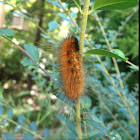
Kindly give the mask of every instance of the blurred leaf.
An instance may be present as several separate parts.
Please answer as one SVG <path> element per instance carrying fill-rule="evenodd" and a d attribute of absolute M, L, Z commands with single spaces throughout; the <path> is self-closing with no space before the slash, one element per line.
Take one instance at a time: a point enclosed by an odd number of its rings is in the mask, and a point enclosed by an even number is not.
<path fill-rule="evenodd" d="M 106 136 L 108 136 L 108 132 L 107 131 L 102 124 L 93 120 L 91 120 L 87 119 L 87 124 L 88 122 L 91 126 L 92 125 L 100 131 L 100 132 Z"/>
<path fill-rule="evenodd" d="M 2 29 L 0 27 L 0 35 L 4 35 L 4 33 Z"/>
<path fill-rule="evenodd" d="M 72 139 L 75 140 L 78 138 L 73 134 L 74 133 L 69 132 L 65 133 L 65 134 L 69 140 L 71 139 L 72 140 Z"/>
<path fill-rule="evenodd" d="M 31 18 L 30 18 L 24 14 L 13 11 L 13 12 L 11 13 L 16 14 L 29 20 L 32 22 L 33 22 L 35 21 Z"/>
<path fill-rule="evenodd" d="M 18 123 L 22 125 L 24 124 L 24 116 L 23 115 L 19 115 L 18 118 Z"/>
<path fill-rule="evenodd" d="M 62 19 L 67 21 L 71 24 L 73 24 L 73 22 L 68 18 L 67 17 L 67 16 L 62 13 L 57 13 L 57 15 L 59 15 Z"/>
<path fill-rule="evenodd" d="M 127 66 L 130 68 L 134 70 L 139 71 L 139 67 L 137 67 L 137 68 L 131 65 L 132 66 Z"/>
<path fill-rule="evenodd" d="M 43 136 L 46 140 L 47 139 L 50 137 L 50 133 L 48 128 L 45 128 L 44 132 L 43 130 Z"/>
<path fill-rule="evenodd" d="M 33 45 L 29 44 L 24 44 L 24 47 L 27 53 L 37 62 L 39 62 L 39 52 L 37 48 Z"/>
<path fill-rule="evenodd" d="M 49 27 L 48 31 L 51 31 L 58 28 L 58 23 L 56 21 L 52 21 L 48 23 L 48 27 Z"/>
<path fill-rule="evenodd" d="M 121 10 L 130 8 L 135 6 L 139 3 L 138 2 L 137 0 L 96 0 L 95 4 L 93 8 L 93 12 L 95 10 Z"/>
<path fill-rule="evenodd" d="M 91 106 L 92 105 L 92 101 L 88 96 L 84 95 L 82 97 L 81 95 L 81 100 L 82 108 L 84 108 L 89 109 Z"/>
<path fill-rule="evenodd" d="M 20 93 L 16 95 L 16 97 L 20 97 L 23 96 L 31 94 L 30 93 L 30 91 L 21 91 Z"/>
<path fill-rule="evenodd" d="M 3 140 L 16 140 L 16 139 L 12 134 L 8 133 L 2 133 L 2 136 Z"/>
<path fill-rule="evenodd" d="M 124 57 L 122 57 L 112 52 L 106 50 L 100 49 L 92 49 L 94 50 L 90 50 L 85 53 L 84 56 L 91 55 L 100 55 L 104 56 L 117 58 L 123 60 L 123 61 L 127 61 L 128 59 Z"/>
<path fill-rule="evenodd" d="M 63 7 L 58 3 L 51 0 L 45 0 L 48 2 L 53 4 L 54 5 L 55 5 L 60 8 L 63 9 Z"/>
<path fill-rule="evenodd" d="M 37 130 L 37 126 L 35 121 L 33 121 L 30 126 L 30 128 L 32 131 L 36 131 Z"/>
<path fill-rule="evenodd" d="M 8 117 L 11 118 L 12 118 L 13 114 L 13 110 L 11 109 L 9 109 L 7 115 L 8 113 Z"/>
<path fill-rule="evenodd" d="M 12 30 L 8 29 L 2 29 L 4 30 L 0 29 L 0 35 L 13 36 L 14 34 L 14 32 Z"/>
<path fill-rule="evenodd" d="M 72 132 L 77 136 L 77 131 L 75 125 L 67 118 L 65 118 L 67 117 L 60 114 L 55 114 L 55 115 L 60 122 L 67 125 L 67 126 L 71 131 Z"/>
<path fill-rule="evenodd" d="M 32 60 L 27 57 L 25 57 L 23 61 L 23 66 L 36 65 L 38 65 L 32 61 Z"/>
<path fill-rule="evenodd" d="M 2 121 L 1 124 L 4 125 L 8 124 L 9 123 L 8 120 L 7 121 L 6 119 Z"/>
<path fill-rule="evenodd" d="M 75 105 L 74 104 L 70 99 L 63 94 L 59 93 L 58 92 L 57 97 L 60 99 L 73 108 L 74 108 Z"/>
<path fill-rule="evenodd" d="M 4 109 L 1 105 L 0 107 L 0 115 L 2 115 L 4 111 Z"/>
<path fill-rule="evenodd" d="M 46 39 L 50 39 L 50 36 L 48 36 L 45 34 L 41 33 L 40 35 Z"/>
<path fill-rule="evenodd" d="M 0 1 L 0 2 L 11 6 L 13 7 L 15 6 L 11 4 L 4 1 Z"/>
<path fill-rule="evenodd" d="M 22 127 L 18 125 L 18 126 L 15 127 L 14 132 L 14 133 L 18 133 L 22 128 Z"/>
<path fill-rule="evenodd" d="M 34 137 L 30 134 L 23 134 L 22 136 L 23 140 L 34 140 Z"/>
<path fill-rule="evenodd" d="M 73 18 L 75 18 L 77 14 L 78 13 L 72 12 L 71 11 L 70 16 Z"/>

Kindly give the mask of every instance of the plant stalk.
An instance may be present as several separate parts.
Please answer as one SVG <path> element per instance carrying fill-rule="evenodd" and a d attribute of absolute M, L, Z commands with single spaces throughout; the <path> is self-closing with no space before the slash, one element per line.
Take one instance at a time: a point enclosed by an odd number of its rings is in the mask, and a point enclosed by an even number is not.
<path fill-rule="evenodd" d="M 81 58 L 82 60 L 83 53 L 83 49 L 85 36 L 86 26 L 87 24 L 88 12 L 90 1 L 91 0 L 85 0 L 84 5 L 83 11 L 83 15 L 81 25 L 80 40 L 79 44 L 80 50 Z M 78 139 L 81 140 L 82 138 L 81 123 L 80 108 L 80 96 L 77 101 L 76 108 L 76 117 L 77 125 L 78 135 Z"/>

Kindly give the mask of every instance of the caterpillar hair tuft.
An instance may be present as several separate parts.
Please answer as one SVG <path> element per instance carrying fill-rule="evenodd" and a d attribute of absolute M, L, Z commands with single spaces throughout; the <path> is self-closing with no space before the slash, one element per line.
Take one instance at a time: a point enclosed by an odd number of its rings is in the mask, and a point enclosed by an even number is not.
<path fill-rule="evenodd" d="M 62 83 L 64 88 L 65 95 L 73 101 L 77 101 L 76 100 L 84 91 L 84 86 L 85 76 L 83 68 L 82 59 L 81 55 L 79 51 L 79 46 L 77 38 L 72 36 L 65 39 L 62 43 L 60 49 L 60 60 L 59 58 L 60 64 L 60 74 L 62 79 Z"/>

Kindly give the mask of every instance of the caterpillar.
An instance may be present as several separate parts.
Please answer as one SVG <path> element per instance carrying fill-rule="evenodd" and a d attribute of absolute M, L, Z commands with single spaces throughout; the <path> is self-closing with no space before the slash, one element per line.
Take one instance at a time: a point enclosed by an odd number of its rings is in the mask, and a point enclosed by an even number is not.
<path fill-rule="evenodd" d="M 72 36 L 65 39 L 62 43 L 60 47 L 60 59 L 59 57 L 60 65 L 60 75 L 62 80 L 62 84 L 64 88 L 65 95 L 70 99 L 73 101 L 76 101 L 77 98 L 81 96 L 81 95 L 84 91 L 85 76 L 83 68 L 82 60 L 81 55 L 79 51 L 79 45 L 78 41 L 76 37 Z"/>

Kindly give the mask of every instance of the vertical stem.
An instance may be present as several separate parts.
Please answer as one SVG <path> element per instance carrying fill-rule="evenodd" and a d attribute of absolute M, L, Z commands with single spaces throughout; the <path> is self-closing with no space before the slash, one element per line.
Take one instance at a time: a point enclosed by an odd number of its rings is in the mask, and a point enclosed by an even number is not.
<path fill-rule="evenodd" d="M 87 137 L 87 132 L 86 121 L 83 121 L 84 127 L 84 131 L 86 139 Z M 85 114 L 83 114 L 83 119 L 85 119 Z"/>
<path fill-rule="evenodd" d="M 79 44 L 80 48 L 80 53 L 82 56 L 83 52 L 83 48 L 84 44 L 85 34 L 87 22 L 88 14 L 90 12 L 88 12 L 90 0 L 85 0 L 83 12 L 83 16 L 81 24 L 81 29 L 80 36 L 80 40 Z"/>
<path fill-rule="evenodd" d="M 81 140 L 82 138 L 81 124 L 80 110 L 80 96 L 77 101 L 76 108 L 76 119 L 77 125 L 78 135 L 78 139 Z"/>
<path fill-rule="evenodd" d="M 81 25 L 80 40 L 79 44 L 80 50 L 81 58 L 82 60 L 83 50 L 85 36 L 86 26 L 87 24 L 88 12 L 90 0 L 85 0 L 84 5 L 83 11 L 83 15 Z M 77 125 L 78 135 L 78 139 L 82 139 L 81 123 L 80 110 L 80 97 L 79 97 L 77 102 L 76 109 L 76 117 Z"/>

